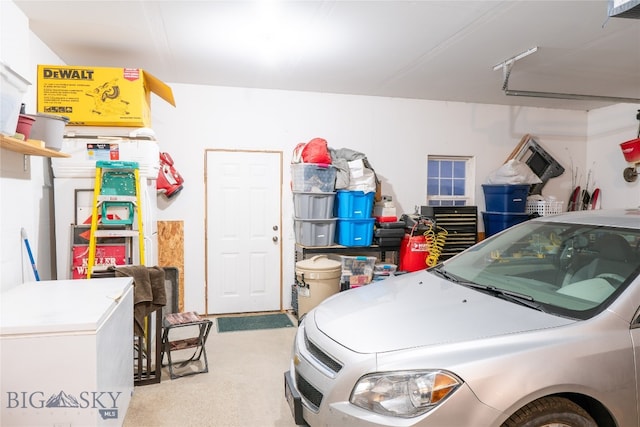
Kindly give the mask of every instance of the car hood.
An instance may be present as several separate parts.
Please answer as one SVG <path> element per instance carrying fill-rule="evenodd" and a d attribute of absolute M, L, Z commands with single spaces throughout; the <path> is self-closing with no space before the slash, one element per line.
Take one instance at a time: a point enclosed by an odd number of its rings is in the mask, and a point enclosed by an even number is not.
<path fill-rule="evenodd" d="M 448 281 L 426 271 L 421 271 L 379 281 L 360 288 L 342 292 L 322 302 L 310 314 L 318 329 L 332 339 L 355 352 L 364 353 L 374 353 L 401 350 L 409 348 L 481 339 L 567 325 L 576 321 L 546 313 L 498 298 Z"/>

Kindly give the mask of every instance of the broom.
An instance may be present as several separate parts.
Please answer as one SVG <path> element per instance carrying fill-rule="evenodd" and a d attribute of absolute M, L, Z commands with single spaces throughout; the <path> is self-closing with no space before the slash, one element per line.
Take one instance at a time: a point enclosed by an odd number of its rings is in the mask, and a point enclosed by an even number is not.
<path fill-rule="evenodd" d="M 36 281 L 40 281 L 39 275 L 37 269 L 33 256 L 28 239 L 26 231 L 24 228 L 21 228 L 21 234 L 23 241 L 24 239 L 25 244 L 31 264 L 34 274 Z"/>

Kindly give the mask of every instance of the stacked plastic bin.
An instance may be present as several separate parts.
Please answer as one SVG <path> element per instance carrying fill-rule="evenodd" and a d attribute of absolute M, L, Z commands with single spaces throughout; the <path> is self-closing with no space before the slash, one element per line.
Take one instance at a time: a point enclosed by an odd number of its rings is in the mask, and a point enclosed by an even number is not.
<path fill-rule="evenodd" d="M 336 198 L 334 206 L 334 212 L 337 219 L 335 242 L 340 245 L 347 246 L 370 246 L 372 243 L 375 218 L 372 217 L 373 209 L 373 201 L 375 193 L 371 192 L 366 193 L 361 191 L 338 190 L 336 194 Z"/>
<path fill-rule="evenodd" d="M 335 237 L 336 219 L 333 215 L 334 211 L 336 168 L 330 165 L 307 163 L 291 164 L 292 187 L 294 207 L 294 226 L 296 242 L 301 245 L 313 247 L 333 245 Z"/>
<path fill-rule="evenodd" d="M 395 264 L 383 263 L 377 263 L 374 265 L 373 276 L 372 281 L 379 281 L 394 276 L 397 269 L 397 267 Z"/>
<path fill-rule="evenodd" d="M 351 256 L 341 255 L 341 290 L 353 289 L 371 283 L 373 278 L 376 260 L 376 257 L 364 256 Z"/>
<path fill-rule="evenodd" d="M 483 184 L 483 189 L 485 197 L 486 211 L 482 213 L 486 238 L 505 229 L 529 219 L 529 215 L 526 211 L 527 199 L 530 187 L 528 184 Z"/>

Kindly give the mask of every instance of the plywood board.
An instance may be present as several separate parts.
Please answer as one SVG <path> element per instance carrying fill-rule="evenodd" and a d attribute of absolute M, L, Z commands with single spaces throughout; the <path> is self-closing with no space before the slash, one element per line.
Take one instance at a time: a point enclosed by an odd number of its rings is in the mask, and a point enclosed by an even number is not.
<path fill-rule="evenodd" d="M 184 221 L 158 221 L 158 258 L 159 266 L 164 267 L 174 267 L 178 268 L 179 274 L 179 293 L 178 298 L 179 312 L 184 310 Z"/>

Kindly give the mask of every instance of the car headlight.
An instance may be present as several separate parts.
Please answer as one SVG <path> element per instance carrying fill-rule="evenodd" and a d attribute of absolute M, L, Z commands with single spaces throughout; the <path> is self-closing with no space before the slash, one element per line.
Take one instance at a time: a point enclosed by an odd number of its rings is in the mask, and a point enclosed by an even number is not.
<path fill-rule="evenodd" d="M 412 371 L 377 373 L 363 376 L 354 387 L 350 399 L 351 403 L 360 407 L 380 414 L 403 417 L 414 417 L 425 413 L 439 404 L 455 391 L 463 383 L 460 379 L 448 372 L 439 370 L 427 370 L 423 371 Z"/>

